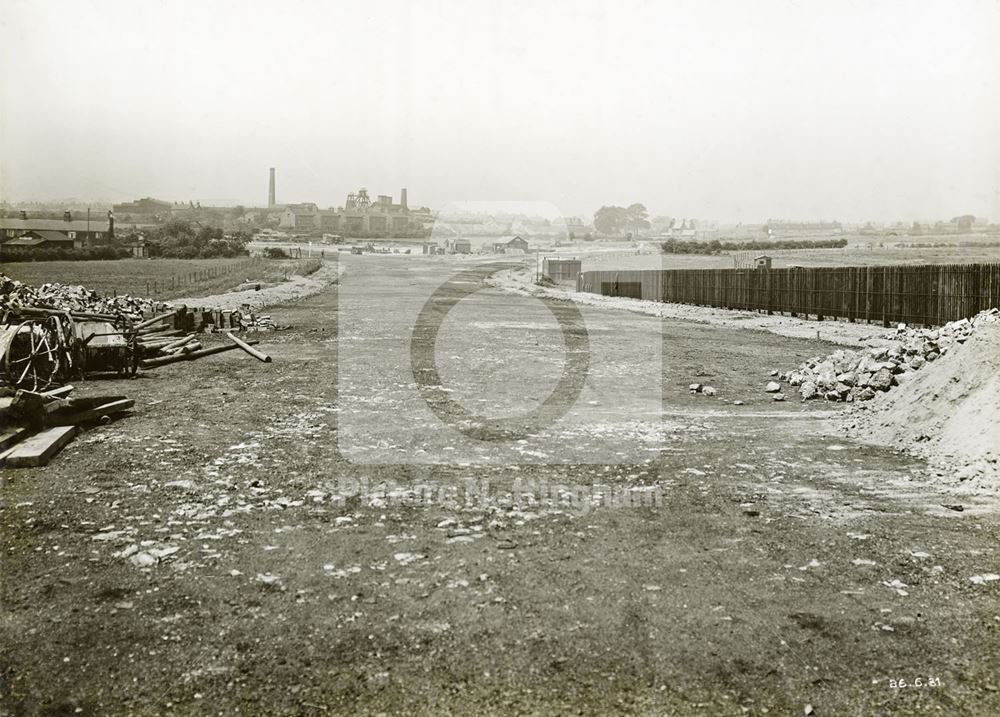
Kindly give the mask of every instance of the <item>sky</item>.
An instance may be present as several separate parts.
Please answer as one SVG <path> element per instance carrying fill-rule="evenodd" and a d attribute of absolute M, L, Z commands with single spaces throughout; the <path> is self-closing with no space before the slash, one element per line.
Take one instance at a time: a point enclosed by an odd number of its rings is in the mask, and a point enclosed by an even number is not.
<path fill-rule="evenodd" d="M 56 199 L 125 201 L 139 197 L 262 205 L 266 202 L 268 167 L 276 167 L 278 201 L 337 206 L 356 188 L 395 196 L 406 186 L 410 205 L 437 207 L 462 201 L 547 202 L 564 214 L 588 217 L 601 205 L 643 202 L 652 214 L 744 223 L 772 219 L 875 221 L 949 218 L 964 213 L 1000 218 L 1000 0 L 764 0 L 746 1 L 521 0 L 339 0 L 0 0 L 0 198 L 9 202 Z"/>

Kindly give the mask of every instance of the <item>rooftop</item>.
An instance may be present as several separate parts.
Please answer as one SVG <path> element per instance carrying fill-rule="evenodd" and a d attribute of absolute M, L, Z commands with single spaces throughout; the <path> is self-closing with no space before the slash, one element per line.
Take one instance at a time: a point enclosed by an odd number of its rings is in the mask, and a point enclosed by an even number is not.
<path fill-rule="evenodd" d="M 89 222 L 85 220 L 43 219 L 30 219 L 0 218 L 0 229 L 27 230 L 45 230 L 61 232 L 70 231 L 108 231 L 108 223 L 106 218 L 92 218 Z"/>

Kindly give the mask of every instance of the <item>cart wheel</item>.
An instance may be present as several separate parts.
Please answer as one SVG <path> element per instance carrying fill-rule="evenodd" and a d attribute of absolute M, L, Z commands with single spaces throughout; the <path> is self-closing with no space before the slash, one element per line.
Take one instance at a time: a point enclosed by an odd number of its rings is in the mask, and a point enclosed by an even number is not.
<path fill-rule="evenodd" d="M 64 351 L 57 323 L 50 321 L 26 321 L 16 327 L 15 336 L 3 358 L 3 369 L 10 385 L 33 391 L 42 390 L 56 381 L 61 365 L 61 355 Z"/>

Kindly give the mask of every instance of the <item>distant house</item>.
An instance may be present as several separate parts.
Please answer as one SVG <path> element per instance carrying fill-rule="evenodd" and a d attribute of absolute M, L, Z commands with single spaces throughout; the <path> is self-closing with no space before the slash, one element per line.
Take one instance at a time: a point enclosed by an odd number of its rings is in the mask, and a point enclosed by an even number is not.
<path fill-rule="evenodd" d="M 0 218 L 0 242 L 4 246 L 30 248 L 81 248 L 104 243 L 114 237 L 114 217 L 109 211 L 107 219 L 73 219 L 71 213 L 66 211 L 63 219 L 29 219 L 23 211 L 20 219 Z"/>
<path fill-rule="evenodd" d="M 586 235 L 593 232 L 593 228 L 584 224 L 582 220 L 578 217 L 565 217 L 565 225 L 567 236 L 573 239 L 581 239 Z"/>
<path fill-rule="evenodd" d="M 515 236 L 508 239 L 506 238 L 500 241 L 493 243 L 492 247 L 493 253 L 502 254 L 513 254 L 526 253 L 529 247 L 528 242 L 520 236 Z"/>
<path fill-rule="evenodd" d="M 469 239 L 458 237 L 460 238 L 449 238 L 445 240 L 445 248 L 448 253 L 457 254 L 470 254 L 472 251 L 471 241 Z"/>

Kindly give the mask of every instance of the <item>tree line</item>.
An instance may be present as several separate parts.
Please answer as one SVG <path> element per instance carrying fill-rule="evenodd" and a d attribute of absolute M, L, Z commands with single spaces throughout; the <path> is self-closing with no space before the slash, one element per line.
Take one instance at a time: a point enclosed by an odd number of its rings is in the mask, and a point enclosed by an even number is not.
<path fill-rule="evenodd" d="M 733 251 L 748 250 L 752 251 L 790 249 L 835 248 L 847 247 L 847 238 L 816 240 L 775 240 L 771 241 L 759 240 L 722 242 L 718 240 L 704 241 L 697 241 L 679 240 L 671 238 L 661 244 L 662 254 L 698 254 L 709 255 L 718 254 L 724 251 Z"/>
<path fill-rule="evenodd" d="M 199 226 L 187 220 L 175 219 L 149 231 L 145 237 L 148 254 L 152 257 L 191 259 L 200 258 L 226 258 L 248 255 L 246 244 L 252 237 L 247 232 L 239 231 L 230 235 L 225 235 L 220 227 Z"/>

